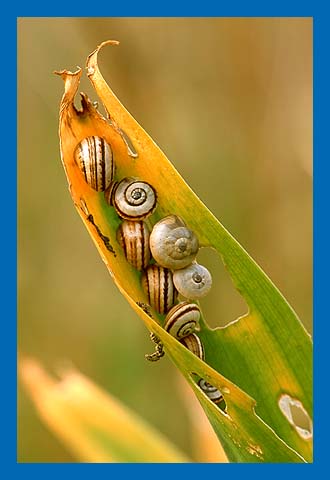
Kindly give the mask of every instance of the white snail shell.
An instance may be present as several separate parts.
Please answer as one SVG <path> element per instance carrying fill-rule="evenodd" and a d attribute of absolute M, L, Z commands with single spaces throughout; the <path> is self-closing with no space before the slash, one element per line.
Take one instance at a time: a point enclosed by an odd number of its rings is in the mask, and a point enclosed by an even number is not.
<path fill-rule="evenodd" d="M 212 385 L 204 379 L 199 379 L 198 384 L 199 386 L 202 390 L 208 397 L 211 400 L 215 403 L 219 403 L 224 400 L 224 398 L 220 391 L 216 387 Z"/>
<path fill-rule="evenodd" d="M 171 215 L 164 218 L 154 225 L 150 237 L 150 249 L 155 260 L 161 265 L 174 270 L 183 268 L 190 264 L 196 257 L 199 247 L 198 240 L 194 232 L 187 228 L 183 221 L 177 216 Z"/>
<path fill-rule="evenodd" d="M 117 231 L 117 240 L 123 249 L 127 261 L 138 270 L 142 270 L 148 266 L 150 260 L 149 237 L 149 231 L 145 222 L 141 221 L 132 221 L 124 220 L 119 227 Z"/>
<path fill-rule="evenodd" d="M 194 263 L 189 266 L 183 269 L 175 271 L 173 274 L 173 281 L 178 292 L 185 297 L 189 299 L 198 299 L 203 297 L 210 291 L 212 284 L 212 278 L 210 273 L 204 266 Z"/>
<path fill-rule="evenodd" d="M 170 334 L 178 339 L 182 339 L 182 338 L 187 336 L 194 332 L 199 325 L 199 321 L 201 313 L 198 304 L 186 302 L 182 302 L 172 307 L 168 313 L 165 319 L 165 323 L 164 327 Z"/>
<path fill-rule="evenodd" d="M 149 265 L 143 273 L 141 278 L 142 286 L 148 298 L 150 305 L 158 312 L 162 314 L 167 313 L 175 303 L 177 296 L 177 292 L 173 283 L 172 273 L 170 270 L 157 265 Z"/>
<path fill-rule="evenodd" d="M 145 218 L 155 210 L 157 201 L 156 197 L 156 193 L 152 186 L 145 182 L 136 179 L 132 177 L 127 177 L 115 185 L 112 191 L 112 203 L 120 217 L 129 220 L 140 220 Z"/>
<path fill-rule="evenodd" d="M 97 136 L 91 136 L 83 139 L 77 146 L 74 153 L 75 161 L 84 176 L 85 180 L 91 188 L 97 191 L 103 191 L 108 188 L 113 178 L 114 172 L 114 164 L 112 152 L 110 145 L 101 137 Z"/>
<path fill-rule="evenodd" d="M 200 339 L 195 333 L 191 333 L 191 334 L 181 339 L 180 342 L 181 343 L 193 353 L 201 359 L 204 360 L 204 348 L 202 343 Z"/>

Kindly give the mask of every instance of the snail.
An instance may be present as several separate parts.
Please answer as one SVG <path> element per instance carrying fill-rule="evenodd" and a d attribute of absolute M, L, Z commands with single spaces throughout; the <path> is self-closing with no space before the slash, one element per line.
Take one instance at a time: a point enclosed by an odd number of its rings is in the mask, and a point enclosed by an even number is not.
<path fill-rule="evenodd" d="M 201 389 L 207 396 L 212 401 L 217 404 L 219 403 L 224 402 L 224 398 L 220 391 L 215 387 L 205 380 L 203 379 L 198 380 L 198 384 Z"/>
<path fill-rule="evenodd" d="M 144 219 L 155 210 L 157 201 L 156 193 L 153 187 L 149 184 L 131 177 L 128 177 L 115 184 L 111 190 L 111 197 L 110 202 L 116 210 L 119 216 L 125 219 L 135 221 Z"/>
<path fill-rule="evenodd" d="M 144 271 L 141 278 L 142 286 L 148 298 L 150 305 L 159 313 L 164 314 L 168 312 L 175 303 L 177 296 L 177 292 L 173 283 L 172 274 L 170 270 L 157 265 L 150 265 Z"/>
<path fill-rule="evenodd" d="M 179 340 L 189 335 L 195 331 L 199 324 L 200 314 L 201 316 L 200 309 L 197 304 L 186 302 L 182 302 L 172 307 L 165 318 L 165 322 L 164 329 L 174 336 Z"/>
<path fill-rule="evenodd" d="M 176 288 L 180 294 L 189 299 L 198 299 L 203 297 L 210 291 L 212 284 L 212 278 L 210 272 L 203 266 L 195 262 L 187 267 L 183 269 L 178 270 L 173 273 L 173 281 Z"/>
<path fill-rule="evenodd" d="M 175 270 L 183 268 L 189 265 L 196 257 L 199 247 L 198 240 L 194 232 L 187 228 L 184 222 L 177 215 L 171 215 L 164 218 L 155 224 L 150 235 L 150 247 L 152 255 L 159 265 Z"/>
<path fill-rule="evenodd" d="M 182 302 L 170 309 L 165 319 L 164 329 L 179 340 L 188 340 L 183 344 L 194 353 L 203 359 L 203 348 L 200 339 L 196 336 L 192 335 L 196 328 L 199 324 L 199 320 L 201 313 L 197 304 L 186 302 Z M 158 361 L 164 354 L 163 345 L 157 336 L 152 333 L 150 336 L 151 340 L 155 343 L 155 352 L 144 356 L 150 361 Z"/>
<path fill-rule="evenodd" d="M 200 359 L 204 360 L 204 348 L 202 343 L 198 336 L 194 333 L 191 333 L 191 334 L 181 339 L 180 342 L 194 354 L 200 358 Z"/>
<path fill-rule="evenodd" d="M 123 249 L 127 261 L 137 269 L 142 270 L 148 266 L 150 260 L 149 237 L 149 231 L 145 222 L 141 221 L 132 221 L 124 220 L 119 227 L 117 231 L 117 240 Z"/>
<path fill-rule="evenodd" d="M 91 188 L 97 191 L 103 191 L 107 189 L 112 181 L 114 174 L 114 164 L 112 152 L 110 145 L 101 137 L 97 136 L 90 136 L 83 139 L 77 146 L 74 153 L 75 161 L 84 176 L 85 180 Z"/>
<path fill-rule="evenodd" d="M 204 348 L 202 343 L 198 336 L 194 333 L 190 333 L 190 334 L 180 339 L 180 343 L 181 343 L 193 353 L 201 359 L 204 360 Z M 150 337 L 155 344 L 155 352 L 151 354 L 146 354 L 145 357 L 148 360 L 153 362 L 159 360 L 164 354 L 163 345 L 161 341 L 155 335 L 151 334 Z"/>

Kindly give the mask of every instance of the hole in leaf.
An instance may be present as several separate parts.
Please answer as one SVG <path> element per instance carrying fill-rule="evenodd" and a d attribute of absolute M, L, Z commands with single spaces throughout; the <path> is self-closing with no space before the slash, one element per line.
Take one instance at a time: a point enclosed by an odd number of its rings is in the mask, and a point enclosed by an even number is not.
<path fill-rule="evenodd" d="M 248 311 L 248 307 L 244 299 L 235 288 L 228 273 L 225 268 L 217 252 L 210 248 L 201 248 L 198 254 L 197 261 L 208 269 L 212 276 L 212 287 L 210 291 L 200 302 L 206 323 L 212 328 L 223 327 L 242 316 Z"/>
<path fill-rule="evenodd" d="M 210 383 L 196 374 L 192 374 L 191 376 L 197 385 L 208 398 L 215 404 L 226 414 L 227 405 L 221 391 Z"/>
<path fill-rule="evenodd" d="M 312 428 L 312 422 L 307 412 L 304 408 L 302 404 L 299 400 L 293 398 L 286 394 L 285 394 L 280 397 L 279 404 L 280 409 L 286 418 L 295 428 L 300 437 L 306 440 L 311 439 L 313 435 Z"/>

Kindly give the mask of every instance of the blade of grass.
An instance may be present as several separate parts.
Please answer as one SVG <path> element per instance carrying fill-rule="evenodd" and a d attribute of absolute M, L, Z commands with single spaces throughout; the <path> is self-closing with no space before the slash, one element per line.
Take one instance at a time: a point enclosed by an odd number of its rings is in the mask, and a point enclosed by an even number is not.
<path fill-rule="evenodd" d="M 104 391 L 80 373 L 74 369 L 62 371 L 60 380 L 50 376 L 37 361 L 30 359 L 22 359 L 19 366 L 20 377 L 32 399 L 39 415 L 49 427 L 77 457 L 81 462 L 100 463 L 125 462 L 147 462 L 174 463 L 191 462 L 188 458 L 143 420 L 112 396 Z"/>
<path fill-rule="evenodd" d="M 278 403 L 283 393 L 298 400 L 312 417 L 311 392 L 311 340 L 293 310 L 262 270 L 196 196 L 154 142 L 120 103 L 105 81 L 98 67 L 98 53 L 103 46 L 119 42 L 104 42 L 87 59 L 87 73 L 109 116 L 110 121 L 101 116 L 86 96 L 82 94 L 82 111 L 77 111 L 73 104 L 82 72 L 59 71 L 65 83 L 65 93 L 61 102 L 60 125 L 61 153 L 74 203 L 115 281 L 121 291 L 149 328 L 161 338 L 169 355 L 193 387 L 224 447 L 230 461 L 298 462 L 311 460 L 312 444 L 310 439 L 302 437 L 297 429 L 283 416 Z M 157 191 L 158 205 L 150 220 L 151 225 L 167 214 L 178 214 L 195 231 L 202 246 L 216 249 L 237 289 L 245 299 L 249 307 L 248 314 L 224 328 L 211 330 L 203 320 L 200 334 L 206 353 L 206 363 L 196 358 L 161 328 L 162 318 L 148 306 L 148 316 L 142 307 L 147 301 L 140 285 L 140 273 L 129 266 L 116 239 L 116 230 L 120 221 L 113 208 L 106 204 L 103 194 L 92 191 L 83 180 L 73 158 L 73 152 L 78 142 L 88 135 L 101 135 L 112 146 L 116 163 L 118 179 L 128 176 L 135 176 L 152 184 Z M 222 390 L 227 406 L 227 417 L 205 398 L 193 380 L 192 373 L 197 373 Z M 127 136 L 136 154 L 132 155 L 127 145 Z"/>

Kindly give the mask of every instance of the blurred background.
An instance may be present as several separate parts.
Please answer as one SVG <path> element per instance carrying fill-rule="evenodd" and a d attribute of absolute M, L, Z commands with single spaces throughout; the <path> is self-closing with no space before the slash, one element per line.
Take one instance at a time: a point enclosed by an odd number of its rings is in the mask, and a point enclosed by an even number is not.
<path fill-rule="evenodd" d="M 196 193 L 266 272 L 294 308 L 308 331 L 312 332 L 312 19 L 304 18 L 18 18 L 18 214 L 19 254 L 18 353 L 35 357 L 50 369 L 69 362 L 143 416 L 189 455 L 192 450 L 191 429 L 180 387 L 179 373 L 167 358 L 156 364 L 147 363 L 143 355 L 153 350 L 146 327 L 118 292 L 72 203 L 60 159 L 58 133 L 58 111 L 64 83 L 52 71 L 85 66 L 86 57 L 105 39 L 120 40 L 120 47 L 104 50 L 100 56 L 101 71 L 121 101 L 161 148 Z M 40 422 L 29 399 L 19 385 L 18 422 L 18 462 L 75 462 L 74 458 Z M 216 256 L 208 252 L 202 254 L 201 262 L 212 267 L 215 284 L 221 289 L 214 289 L 201 305 L 210 326 L 224 325 L 246 312 L 246 307 Z M 80 90 L 97 100 L 88 80 L 83 78 Z"/>

